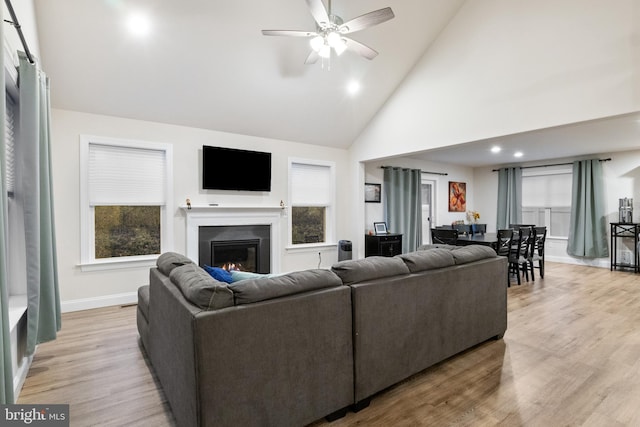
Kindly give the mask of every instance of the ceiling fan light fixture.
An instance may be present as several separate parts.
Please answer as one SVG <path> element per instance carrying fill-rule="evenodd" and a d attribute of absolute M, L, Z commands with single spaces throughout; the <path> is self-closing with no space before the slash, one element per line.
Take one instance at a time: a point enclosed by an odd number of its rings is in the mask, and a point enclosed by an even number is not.
<path fill-rule="evenodd" d="M 329 58 L 330 56 L 331 49 L 329 45 L 328 44 L 324 44 L 320 49 L 318 52 L 319 56 L 322 58 Z"/>
<path fill-rule="evenodd" d="M 332 31 L 328 33 L 327 38 L 327 42 L 329 46 L 335 49 L 336 48 L 341 44 L 343 43 L 343 42 L 342 38 L 338 32 Z"/>
<path fill-rule="evenodd" d="M 346 39 L 341 39 L 340 42 L 333 46 L 336 53 L 339 57 L 347 48 Z"/>
<path fill-rule="evenodd" d="M 313 50 L 317 52 L 321 52 L 320 51 L 324 45 L 324 39 L 322 36 L 318 35 L 319 36 L 313 37 L 310 41 L 310 45 Z"/>

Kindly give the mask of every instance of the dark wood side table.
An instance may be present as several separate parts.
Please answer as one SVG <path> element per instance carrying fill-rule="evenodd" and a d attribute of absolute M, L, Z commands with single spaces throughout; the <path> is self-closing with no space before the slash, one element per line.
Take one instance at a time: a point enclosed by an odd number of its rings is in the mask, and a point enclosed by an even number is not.
<path fill-rule="evenodd" d="M 388 233 L 389 234 L 375 235 L 365 235 L 365 257 L 374 256 L 384 256 L 391 257 L 402 253 L 402 234 L 398 234 Z"/>
<path fill-rule="evenodd" d="M 635 273 L 640 273 L 640 262 L 638 248 L 640 228 L 640 224 L 636 223 L 610 223 L 611 228 L 610 233 L 611 243 L 610 247 L 611 253 L 610 271 L 619 268 L 628 268 L 633 269 Z M 633 239 L 633 259 L 628 262 L 618 262 L 617 244 L 619 238 L 628 238 Z"/>

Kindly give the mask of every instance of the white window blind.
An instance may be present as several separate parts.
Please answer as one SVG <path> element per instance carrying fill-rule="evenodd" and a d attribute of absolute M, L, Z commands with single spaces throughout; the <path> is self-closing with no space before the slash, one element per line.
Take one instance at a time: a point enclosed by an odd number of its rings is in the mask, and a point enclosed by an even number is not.
<path fill-rule="evenodd" d="M 89 202 L 90 206 L 103 205 L 129 205 L 133 206 L 150 205 L 164 205 L 166 201 L 166 168 L 165 151 L 121 146 L 90 143 L 89 148 Z"/>
<path fill-rule="evenodd" d="M 16 112 L 15 114 L 16 105 L 12 98 L 7 93 L 6 98 L 5 132 L 5 157 L 6 155 L 5 166 L 6 184 L 8 193 L 12 195 L 15 191 L 15 140 Z"/>
<path fill-rule="evenodd" d="M 299 163 L 291 163 L 291 202 L 293 206 L 327 206 L 332 204 L 332 189 L 331 168 L 328 166 Z"/>
<path fill-rule="evenodd" d="M 522 206 L 570 206 L 572 189 L 572 173 L 567 174 L 561 174 L 534 176 L 524 177 L 522 181 Z"/>

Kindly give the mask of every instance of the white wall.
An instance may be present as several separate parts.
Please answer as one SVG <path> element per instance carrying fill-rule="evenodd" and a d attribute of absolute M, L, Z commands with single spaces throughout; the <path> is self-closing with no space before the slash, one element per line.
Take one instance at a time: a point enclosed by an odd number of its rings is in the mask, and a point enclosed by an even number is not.
<path fill-rule="evenodd" d="M 33 0 L 13 0 L 11 3 L 30 51 L 35 57 L 39 57 L 40 53 L 35 14 Z M 10 52 L 24 51 L 17 32 L 14 27 L 4 23 L 4 30 L 5 42 L 12 48 Z M 8 11 L 6 4 L 3 3 L 3 17 L 6 21 L 12 19 Z"/>
<path fill-rule="evenodd" d="M 640 0 L 618 0 L 611 2 L 596 0 L 544 0 L 536 1 L 484 0 L 467 1 L 370 124 L 351 147 L 355 161 L 364 161 L 499 136 L 631 112 L 640 110 L 640 58 L 637 41 L 640 36 Z"/>
<path fill-rule="evenodd" d="M 289 156 L 336 162 L 337 181 L 339 185 L 347 179 L 348 156 L 346 150 L 163 124 L 54 109 L 52 113 L 53 174 L 60 292 L 64 311 L 125 302 L 135 300 L 135 290 L 148 282 L 148 268 L 134 268 L 109 271 L 81 272 L 78 266 L 80 260 L 79 135 L 84 134 L 123 139 L 171 143 L 174 147 L 174 251 L 185 253 L 185 213 L 179 208 L 189 197 L 193 205 L 215 203 L 222 205 L 257 206 L 278 206 L 281 200 L 288 204 L 287 160 Z M 201 190 L 201 145 L 215 145 L 272 152 L 272 192 L 266 193 Z M 299 251 L 282 248 L 280 272 L 318 267 L 318 250 Z M 346 236 L 346 208 L 348 193 L 343 190 L 337 193 L 337 237 Z M 322 249 L 322 267 L 327 267 L 337 260 L 337 247 Z M 283 245 L 287 242 L 287 218 L 283 216 L 281 225 Z"/>

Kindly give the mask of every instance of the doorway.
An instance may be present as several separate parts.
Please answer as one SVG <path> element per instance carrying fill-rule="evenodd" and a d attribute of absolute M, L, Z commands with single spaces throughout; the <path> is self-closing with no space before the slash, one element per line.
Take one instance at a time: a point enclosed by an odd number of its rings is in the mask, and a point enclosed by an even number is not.
<path fill-rule="evenodd" d="M 421 185 L 422 209 L 422 244 L 427 244 L 431 243 L 431 232 L 432 224 L 435 223 L 434 212 L 436 212 L 435 207 L 435 199 L 436 181 L 431 179 L 427 179 L 423 177 Z"/>

